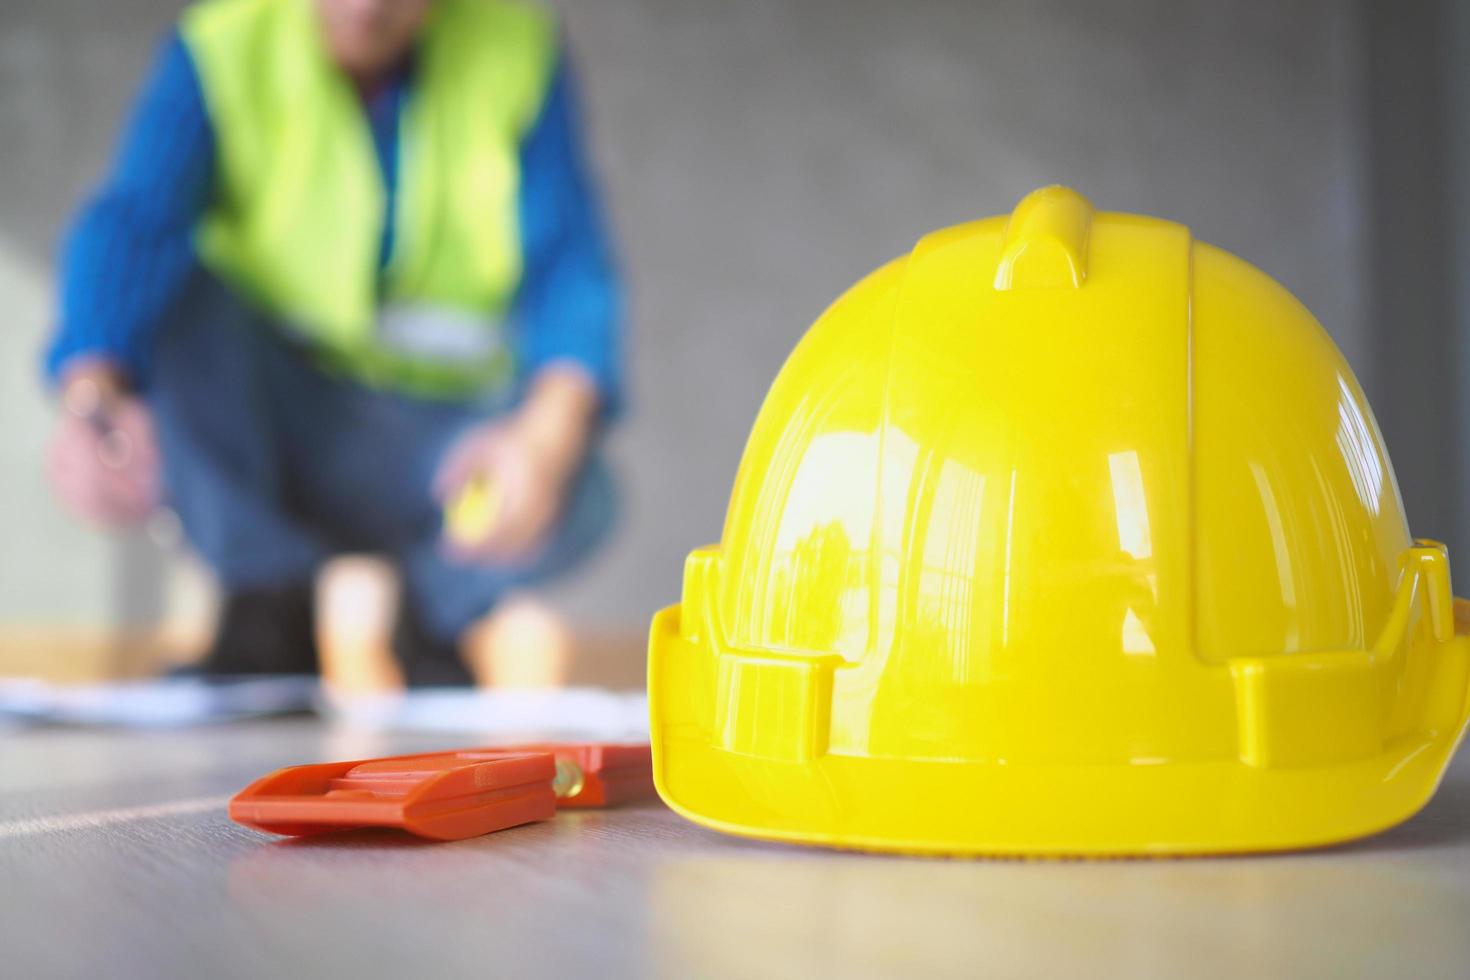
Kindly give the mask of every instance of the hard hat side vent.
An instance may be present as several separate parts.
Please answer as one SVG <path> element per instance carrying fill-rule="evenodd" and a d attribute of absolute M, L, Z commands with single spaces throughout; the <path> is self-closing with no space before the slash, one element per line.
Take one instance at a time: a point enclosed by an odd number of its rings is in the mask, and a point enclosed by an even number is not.
<path fill-rule="evenodd" d="M 1001 291 L 1022 288 L 1081 287 L 1087 275 L 1087 250 L 1094 210 L 1087 198 L 1069 188 L 1055 185 L 1039 189 L 1027 195 L 1015 208 L 1009 219 L 1004 236 L 1001 257 L 994 277 L 994 288 Z"/>

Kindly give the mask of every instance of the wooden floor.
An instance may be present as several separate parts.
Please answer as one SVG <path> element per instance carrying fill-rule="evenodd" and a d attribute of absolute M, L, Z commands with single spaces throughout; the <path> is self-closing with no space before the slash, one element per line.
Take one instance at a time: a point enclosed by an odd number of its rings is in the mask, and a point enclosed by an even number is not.
<path fill-rule="evenodd" d="M 431 844 L 385 833 L 359 833 L 303 842 L 275 841 L 235 826 L 224 816 L 225 799 L 253 778 L 284 764 L 448 747 L 464 740 L 334 733 L 315 721 L 286 721 L 174 734 L 124 734 L 46 729 L 0 734 L 0 969 L 8 977 L 577 976 L 747 977 L 981 975 L 1470 977 L 1470 761 L 1463 757 L 1431 806 L 1414 821 L 1375 840 L 1329 851 L 1284 857 L 1151 862 L 967 862 L 850 855 L 740 841 L 695 828 L 657 805 L 559 816 L 556 821 L 453 844 Z"/>

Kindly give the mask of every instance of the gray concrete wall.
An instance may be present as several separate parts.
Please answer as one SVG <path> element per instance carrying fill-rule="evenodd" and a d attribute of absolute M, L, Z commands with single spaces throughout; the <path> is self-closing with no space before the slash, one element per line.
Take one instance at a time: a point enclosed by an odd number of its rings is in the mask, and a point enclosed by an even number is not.
<path fill-rule="evenodd" d="M 1372 374 L 1366 385 L 1393 456 L 1405 504 L 1416 534 L 1450 542 L 1458 570 L 1468 572 L 1463 472 L 1453 447 L 1464 446 L 1455 393 L 1464 374 L 1457 357 L 1456 317 L 1464 278 L 1454 271 L 1465 268 L 1463 250 L 1464 214 L 1456 212 L 1465 161 L 1451 158 L 1455 143 L 1466 135 L 1463 56 L 1453 47 L 1466 19 L 1452 0 L 1387 6 L 1369 1 L 1364 6 L 1367 140 L 1366 257 Z"/>
<path fill-rule="evenodd" d="M 1444 178 L 1446 210 L 1450 213 L 1450 255 L 1448 283 L 1450 316 L 1440 323 L 1450 337 L 1446 347 L 1450 369 L 1432 409 L 1452 422 L 1433 431 L 1439 441 L 1417 440 L 1423 448 L 1418 455 L 1428 479 L 1437 485 L 1436 505 L 1444 509 L 1443 519 L 1453 524 L 1452 553 L 1461 555 L 1455 570 L 1460 573 L 1458 592 L 1464 595 L 1466 576 L 1470 571 L 1470 515 L 1465 504 L 1470 491 L 1470 386 L 1464 379 L 1470 379 L 1470 277 L 1464 270 L 1470 269 L 1470 4 L 1442 0 L 1443 18 L 1438 21 L 1444 98 L 1439 104 L 1440 123 L 1446 129 Z"/>
<path fill-rule="evenodd" d="M 935 227 L 1007 210 L 1026 191 L 1053 180 L 1073 183 L 1102 207 L 1166 215 L 1274 273 L 1315 311 L 1364 375 L 1373 349 L 1364 314 L 1364 105 L 1359 11 L 1327 0 L 1229 6 L 1205 0 L 1005 3 L 843 0 L 568 0 L 562 3 L 587 90 L 594 141 L 632 289 L 632 410 L 612 445 L 626 488 L 627 516 L 612 547 L 556 595 L 566 608 L 587 619 L 634 623 L 677 596 L 683 554 L 717 537 L 739 452 L 764 390 L 802 330 L 843 288 Z M 40 296 L 59 222 L 73 197 L 100 166 L 122 106 L 174 4 L 142 0 L 96 5 L 78 0 L 6 0 L 0 19 L 0 257 L 25 296 Z M 44 300 L 8 301 L 0 353 L 5 370 L 0 495 L 0 618 L 112 614 L 93 600 L 100 566 L 96 542 L 62 527 L 32 475 L 41 415 L 37 390 L 25 380 L 45 322 Z M 57 544 L 38 574 L 8 543 L 42 525 Z"/>

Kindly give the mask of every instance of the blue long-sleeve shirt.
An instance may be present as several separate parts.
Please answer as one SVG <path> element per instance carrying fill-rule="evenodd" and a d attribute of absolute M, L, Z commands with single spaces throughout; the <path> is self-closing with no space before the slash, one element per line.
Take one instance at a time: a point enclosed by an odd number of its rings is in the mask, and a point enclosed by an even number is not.
<path fill-rule="evenodd" d="M 193 60 L 176 30 L 166 39 L 128 121 L 109 175 L 77 216 L 63 251 L 59 322 L 46 356 L 47 371 L 54 379 L 72 358 L 98 354 L 119 361 L 141 385 L 147 381 L 152 334 L 196 267 L 193 232 L 209 204 L 215 160 L 214 134 Z M 551 360 L 571 360 L 583 366 L 598 384 L 605 412 L 619 402 L 620 291 L 597 199 L 583 159 L 573 76 L 563 52 L 537 119 L 520 145 L 521 182 L 518 205 L 524 269 L 509 316 L 523 379 Z M 412 76 L 411 64 L 369 99 L 364 107 L 378 155 L 390 216 L 398 178 L 396 163 L 401 110 Z M 379 260 L 384 267 L 393 249 L 392 221 L 384 226 Z"/>

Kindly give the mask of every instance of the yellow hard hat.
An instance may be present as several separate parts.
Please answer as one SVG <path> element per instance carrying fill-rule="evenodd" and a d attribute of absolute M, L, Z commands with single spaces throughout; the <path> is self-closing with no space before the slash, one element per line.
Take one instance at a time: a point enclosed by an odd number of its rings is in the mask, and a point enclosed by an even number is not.
<path fill-rule="evenodd" d="M 1048 186 L 1025 198 L 1012 214 L 938 231 L 858 283 L 825 312 L 796 347 L 767 396 L 738 471 L 721 543 L 689 556 L 681 602 L 658 613 L 651 628 L 649 685 L 656 786 L 670 807 L 705 826 L 749 836 L 863 849 L 982 854 L 1224 853 L 1327 845 L 1400 823 L 1429 800 L 1465 727 L 1470 703 L 1470 605 L 1452 599 L 1445 547 L 1411 539 L 1383 440 L 1352 371 L 1312 315 L 1268 275 L 1162 219 L 1097 211 L 1070 189 Z"/>

